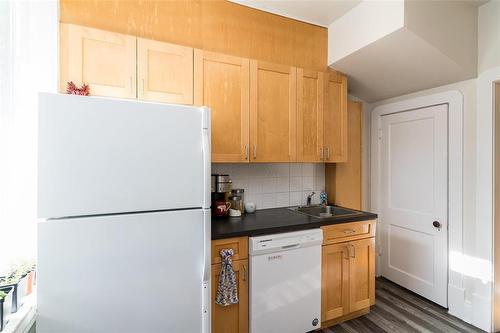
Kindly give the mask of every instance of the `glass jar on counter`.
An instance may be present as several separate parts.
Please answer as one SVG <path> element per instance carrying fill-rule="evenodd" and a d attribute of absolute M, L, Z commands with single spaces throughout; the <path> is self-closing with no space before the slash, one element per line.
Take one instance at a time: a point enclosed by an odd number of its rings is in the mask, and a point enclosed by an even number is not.
<path fill-rule="evenodd" d="M 236 197 L 240 197 L 241 199 L 241 210 L 240 208 L 241 213 L 242 213 L 246 212 L 244 210 L 244 189 L 232 189 L 231 194 L 231 196 Z M 235 207 L 234 209 L 236 209 Z"/>
<path fill-rule="evenodd" d="M 244 207 L 243 202 L 241 197 L 237 196 L 230 196 L 229 199 L 231 209 L 241 211 L 239 212 L 243 213 Z"/>

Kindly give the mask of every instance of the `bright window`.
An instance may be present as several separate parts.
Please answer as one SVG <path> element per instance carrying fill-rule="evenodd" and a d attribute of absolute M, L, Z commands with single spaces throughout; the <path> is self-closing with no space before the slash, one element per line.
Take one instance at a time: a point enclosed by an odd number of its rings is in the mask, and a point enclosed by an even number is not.
<path fill-rule="evenodd" d="M 36 226 L 37 182 L 36 175 L 37 153 L 37 96 L 40 91 L 57 92 L 58 62 L 58 1 L 31 1 L 0 1 L 0 275 L 8 268 L 10 263 L 18 259 L 30 259 L 36 257 Z"/>

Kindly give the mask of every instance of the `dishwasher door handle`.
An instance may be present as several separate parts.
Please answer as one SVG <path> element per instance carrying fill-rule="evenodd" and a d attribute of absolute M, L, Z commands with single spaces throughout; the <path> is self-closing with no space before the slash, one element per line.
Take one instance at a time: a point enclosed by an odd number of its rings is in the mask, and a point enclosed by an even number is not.
<path fill-rule="evenodd" d="M 294 244 L 293 244 L 282 246 L 281 249 L 287 249 L 299 247 L 301 245 L 298 243 Z"/>

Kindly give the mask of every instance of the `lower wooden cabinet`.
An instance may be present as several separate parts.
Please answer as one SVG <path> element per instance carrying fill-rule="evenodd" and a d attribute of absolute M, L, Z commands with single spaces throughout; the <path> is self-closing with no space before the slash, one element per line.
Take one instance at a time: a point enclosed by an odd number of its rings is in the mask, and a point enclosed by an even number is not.
<path fill-rule="evenodd" d="M 361 310 L 374 304 L 375 296 L 375 237 L 366 239 L 349 242 L 349 248 L 350 252 L 349 257 L 349 312 L 353 312 Z"/>
<path fill-rule="evenodd" d="M 321 307 L 322 311 L 321 316 L 322 322 L 341 317 L 349 312 L 349 262 L 348 243 L 341 243 L 324 246 L 322 248 L 322 290 Z"/>
<path fill-rule="evenodd" d="M 233 261 L 233 268 L 236 274 L 239 302 L 240 303 L 224 307 L 216 304 L 215 301 L 217 293 L 217 287 L 219 276 L 221 269 L 221 264 L 216 264 L 212 265 L 211 279 L 212 281 L 212 302 L 211 306 L 212 318 L 212 333 L 247 333 L 249 328 L 248 323 L 249 310 L 248 303 L 248 287 L 249 283 L 248 278 L 248 259 Z"/>
<path fill-rule="evenodd" d="M 343 316 L 347 318 L 352 314 L 364 310 L 368 310 L 370 306 L 375 303 L 375 237 L 339 243 L 323 245 L 322 250 L 322 317 L 323 327 L 333 323 L 330 321 L 337 320 L 342 321 Z"/>

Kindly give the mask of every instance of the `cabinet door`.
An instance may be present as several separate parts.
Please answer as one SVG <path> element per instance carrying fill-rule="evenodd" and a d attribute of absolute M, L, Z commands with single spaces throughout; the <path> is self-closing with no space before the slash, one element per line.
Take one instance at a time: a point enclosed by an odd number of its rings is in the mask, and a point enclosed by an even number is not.
<path fill-rule="evenodd" d="M 211 110 L 211 136 L 212 162 L 248 162 L 249 158 L 249 88 L 250 82 L 249 59 L 224 55 L 195 49 L 195 104 L 209 106 Z"/>
<path fill-rule="evenodd" d="M 375 300 L 375 238 L 369 238 L 360 240 L 349 242 L 349 286 L 349 311 L 352 312 L 366 308 L 374 304 Z"/>
<path fill-rule="evenodd" d="M 188 104 L 193 104 L 193 48 L 156 41 L 139 38 L 137 40 L 137 62 L 139 91 L 138 95 L 139 99 L 169 103 Z"/>
<path fill-rule="evenodd" d="M 267 63 L 251 59 L 250 66 L 250 128 L 251 162 L 285 162 L 296 161 L 296 68 L 287 66 Z"/>
<path fill-rule="evenodd" d="M 60 24 L 60 91 L 65 93 L 67 82 L 72 81 L 77 85 L 88 84 L 90 88 L 90 94 L 94 95 L 125 98 L 136 98 L 136 37 L 80 26 L 68 24 Z"/>
<path fill-rule="evenodd" d="M 297 70 L 297 161 L 302 162 L 321 162 L 323 157 L 323 109 L 324 103 L 323 99 L 324 91 L 324 74 L 320 72 L 305 70 L 299 67 Z"/>
<path fill-rule="evenodd" d="M 321 303 L 322 311 L 321 318 L 322 322 L 328 321 L 342 316 L 348 314 L 349 310 L 349 301 L 348 297 L 349 287 L 349 268 L 348 243 L 341 243 L 339 244 L 328 245 L 322 247 L 322 296 Z"/>
<path fill-rule="evenodd" d="M 233 260 L 233 268 L 236 274 L 239 302 L 240 303 L 224 307 L 216 304 L 215 301 L 217 293 L 217 286 L 221 268 L 221 264 L 212 265 L 212 272 L 211 276 L 212 284 L 212 302 L 211 306 L 212 316 L 212 333 L 248 333 L 248 260 Z"/>
<path fill-rule="evenodd" d="M 326 81 L 325 88 L 324 131 L 324 136 L 325 162 L 347 162 L 347 81 L 346 76 L 336 73 L 329 73 Z"/>

